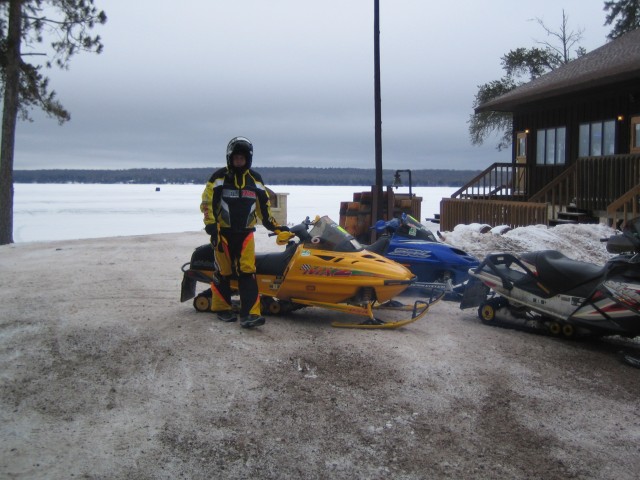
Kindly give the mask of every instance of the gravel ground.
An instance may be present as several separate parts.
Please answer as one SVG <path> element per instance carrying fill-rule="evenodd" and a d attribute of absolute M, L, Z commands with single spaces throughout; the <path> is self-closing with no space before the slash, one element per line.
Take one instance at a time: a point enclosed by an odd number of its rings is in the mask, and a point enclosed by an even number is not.
<path fill-rule="evenodd" d="M 616 354 L 625 341 L 566 341 L 540 335 L 481 325 L 474 310 L 461 311 L 456 303 L 440 302 L 423 319 L 398 330 L 382 331 L 335 329 L 329 325 L 341 315 L 316 309 L 303 309 L 286 318 L 268 318 L 266 326 L 248 331 L 196 312 L 189 303 L 179 304 L 180 267 L 205 238 L 202 232 L 59 242 L 14 244 L 0 247 L 0 478 L 176 479 L 244 478 L 285 479 L 399 478 L 636 479 L 640 470 L 640 370 L 621 364 Z"/>

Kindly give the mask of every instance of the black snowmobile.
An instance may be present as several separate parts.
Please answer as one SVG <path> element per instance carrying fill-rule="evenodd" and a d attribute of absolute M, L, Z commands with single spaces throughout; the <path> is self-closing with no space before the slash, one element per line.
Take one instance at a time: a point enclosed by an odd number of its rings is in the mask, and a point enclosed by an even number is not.
<path fill-rule="evenodd" d="M 640 336 L 640 218 L 629 222 L 621 234 L 607 238 L 607 251 L 617 254 L 602 266 L 570 259 L 558 251 L 549 250 L 526 253 L 518 256 L 506 253 L 489 254 L 476 269 L 470 270 L 471 278 L 464 293 L 461 308 L 478 307 L 478 315 L 483 323 L 519 327 L 523 329 L 545 330 L 554 335 L 572 337 L 578 334 L 586 334 L 598 336 L 613 335 L 631 337 Z"/>

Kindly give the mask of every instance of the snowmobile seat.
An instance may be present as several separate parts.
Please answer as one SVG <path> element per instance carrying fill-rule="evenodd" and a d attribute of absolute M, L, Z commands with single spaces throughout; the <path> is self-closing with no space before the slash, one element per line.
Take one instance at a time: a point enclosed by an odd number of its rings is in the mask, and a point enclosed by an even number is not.
<path fill-rule="evenodd" d="M 256 254 L 256 271 L 261 274 L 278 276 L 283 275 L 286 268 L 289 262 L 296 250 L 296 245 L 289 245 L 283 252 L 271 253 L 264 253 Z"/>
<path fill-rule="evenodd" d="M 215 258 L 214 249 L 210 243 L 207 243 L 196 248 L 192 255 L 190 264 L 190 268 L 196 270 L 215 270 Z"/>
<path fill-rule="evenodd" d="M 362 245 L 367 251 L 381 255 L 384 255 L 390 243 L 390 237 L 387 235 L 383 235 L 373 243 L 370 245 Z"/>
<path fill-rule="evenodd" d="M 552 250 L 541 251 L 522 254 L 522 259 L 535 266 L 538 274 L 537 279 L 548 289 L 555 294 L 561 293 L 583 297 L 587 297 L 605 273 L 607 268 L 592 264 L 571 259 L 558 251 Z"/>

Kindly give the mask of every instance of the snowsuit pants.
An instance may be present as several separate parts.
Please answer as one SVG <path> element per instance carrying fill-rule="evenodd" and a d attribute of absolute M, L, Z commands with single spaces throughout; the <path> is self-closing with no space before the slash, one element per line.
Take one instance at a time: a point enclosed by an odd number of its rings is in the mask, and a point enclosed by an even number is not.
<path fill-rule="evenodd" d="M 230 282 L 233 275 L 237 275 L 240 300 L 240 316 L 246 316 L 250 314 L 260 315 L 260 300 L 255 272 L 255 245 L 254 232 L 248 232 L 232 233 L 220 232 L 218 243 L 215 249 L 215 258 L 220 276 L 219 284 L 211 283 L 212 295 L 212 311 L 218 312 L 231 310 L 231 287 Z"/>

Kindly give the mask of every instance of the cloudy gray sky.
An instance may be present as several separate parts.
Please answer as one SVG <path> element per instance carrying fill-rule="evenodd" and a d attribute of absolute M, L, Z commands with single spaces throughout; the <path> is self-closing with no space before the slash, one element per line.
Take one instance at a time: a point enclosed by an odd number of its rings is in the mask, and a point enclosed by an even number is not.
<path fill-rule="evenodd" d="M 96 27 L 106 46 L 102 55 L 82 54 L 73 58 L 68 71 L 48 70 L 52 85 L 73 119 L 60 127 L 56 121 L 34 113 L 35 122 L 18 124 L 15 168 L 143 168 L 212 167 L 222 165 L 227 141 L 236 134 L 249 137 L 255 145 L 254 166 L 374 167 L 374 133 L 373 0 L 134 0 L 95 0 L 108 13 L 107 25 Z M 470 145 L 467 124 L 477 86 L 502 76 L 500 57 L 510 50 L 548 40 L 542 28 L 532 19 L 539 18 L 552 28 L 560 26 L 563 7 L 573 29 L 584 29 L 582 45 L 590 51 L 605 43 L 610 27 L 604 27 L 603 0 L 538 0 L 529 3 L 510 0 L 461 0 L 454 2 L 426 0 L 380 0 L 383 168 L 421 168 L 483 169 L 496 161 L 509 161 L 510 152 L 497 152 L 494 140 L 480 147 Z"/>

